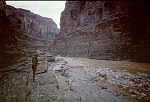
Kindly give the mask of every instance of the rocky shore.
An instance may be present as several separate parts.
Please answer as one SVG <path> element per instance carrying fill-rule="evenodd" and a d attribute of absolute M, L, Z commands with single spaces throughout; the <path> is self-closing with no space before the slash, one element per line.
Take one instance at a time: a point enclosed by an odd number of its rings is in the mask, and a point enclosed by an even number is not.
<path fill-rule="evenodd" d="M 55 57 L 47 53 L 44 53 L 38 56 L 39 62 L 38 68 L 36 76 L 36 80 L 35 83 L 32 79 L 31 61 L 31 57 L 19 59 L 17 63 L 4 70 L 0 70 L 0 80 L 1 78 L 0 85 L 0 101 L 3 102 L 18 102 L 16 101 L 23 102 L 135 102 L 145 100 L 144 102 L 148 102 L 150 93 L 149 92 L 150 88 L 149 85 L 150 81 L 150 77 L 148 74 L 140 73 L 132 74 L 125 70 L 115 70 L 111 68 L 91 67 L 84 66 L 84 64 L 79 64 L 77 63 L 73 65 L 71 64 L 83 58 L 77 58 L 77 59 L 65 57 Z M 50 60 L 50 58 L 55 59 L 56 60 Z"/>

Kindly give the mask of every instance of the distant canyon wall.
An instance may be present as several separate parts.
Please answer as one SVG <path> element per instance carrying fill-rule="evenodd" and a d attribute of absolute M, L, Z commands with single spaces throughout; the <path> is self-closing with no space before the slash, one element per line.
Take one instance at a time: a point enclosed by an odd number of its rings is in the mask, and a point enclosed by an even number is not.
<path fill-rule="evenodd" d="M 46 40 L 51 40 L 53 38 L 54 34 L 59 34 L 59 29 L 57 27 L 56 23 L 50 18 L 43 17 L 39 15 L 33 13 L 28 10 L 22 9 L 17 9 L 11 6 L 7 6 L 6 12 L 8 19 L 9 19 L 12 26 L 12 27 L 17 29 L 23 32 L 24 34 L 35 37 Z"/>
<path fill-rule="evenodd" d="M 150 10 L 150 3 L 145 1 L 67 1 L 65 8 L 61 15 L 60 28 L 60 36 L 55 39 L 54 43 L 51 44 L 50 50 L 57 55 L 59 54 L 65 56 L 76 56 L 94 58 L 98 59 L 117 60 L 127 60 L 145 62 L 150 62 L 150 18 L 150 13 L 147 11 Z"/>
<path fill-rule="evenodd" d="M 33 54 L 36 49 L 42 50 L 46 50 L 47 46 L 48 48 L 49 43 L 53 41 L 55 35 L 59 35 L 59 30 L 57 27 L 56 23 L 50 18 L 43 17 L 39 15 L 33 13 L 28 10 L 23 9 L 15 8 L 6 4 L 5 1 L 0 1 L 0 67 L 3 66 L 8 65 L 18 59 L 22 56 L 28 56 Z"/>

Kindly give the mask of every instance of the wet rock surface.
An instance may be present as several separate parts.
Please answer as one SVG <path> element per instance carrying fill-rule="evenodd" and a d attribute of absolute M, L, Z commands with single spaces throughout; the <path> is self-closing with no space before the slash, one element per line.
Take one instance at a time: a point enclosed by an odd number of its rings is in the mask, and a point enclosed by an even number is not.
<path fill-rule="evenodd" d="M 0 102 L 56 102 L 137 102 L 137 100 L 141 99 L 146 96 L 146 100 L 148 100 L 149 90 L 149 75 L 141 73 L 133 74 L 128 73 L 127 71 L 123 71 L 115 70 L 108 68 L 91 68 L 83 66 L 77 66 L 79 65 L 74 66 L 70 64 L 66 58 L 62 57 L 56 57 L 54 62 L 47 62 L 47 52 L 38 56 L 39 63 L 38 68 L 36 75 L 36 81 L 33 81 L 32 77 L 31 62 L 31 58 L 24 58 L 17 61 L 19 62 L 10 67 L 10 71 L 0 70 L 0 80 L 1 78 L 0 85 Z M 122 89 L 125 88 L 131 90 L 130 94 L 125 93 Z M 141 93 L 138 89 L 139 87 L 142 88 Z M 123 85 L 120 88 L 119 85 Z M 13 70 L 16 68 L 18 70 Z M 138 83 L 135 82 L 138 81 Z"/>
<path fill-rule="evenodd" d="M 76 68 L 78 67 L 73 67 L 59 63 L 60 67 L 59 67 L 60 69 L 56 68 L 58 67 L 54 67 L 54 71 L 56 71 L 55 68 L 57 69 L 57 71 L 56 75 L 58 80 L 59 86 L 59 90 L 56 91 L 58 100 L 64 102 L 113 102 L 128 101 L 130 102 L 132 99 L 126 97 L 126 99 L 122 99 L 124 98 L 120 95 L 123 95 L 123 93 L 119 95 L 121 96 L 116 97 L 115 93 L 114 93 L 115 91 L 111 86 L 103 84 L 101 84 L 94 80 L 95 78 L 91 75 L 92 74 L 86 71 L 87 70 Z M 112 92 L 109 92 L 110 91 Z"/>
<path fill-rule="evenodd" d="M 100 82 L 106 83 L 112 85 L 114 85 L 118 87 L 123 89 L 124 91 L 128 92 L 131 96 L 136 97 L 139 99 L 143 99 L 142 98 L 149 100 L 150 92 L 149 93 L 150 89 L 150 75 L 143 73 L 137 72 L 139 73 L 133 74 L 132 74 L 126 71 L 127 70 L 120 71 L 122 70 L 113 70 L 109 68 L 98 68 L 94 69 L 87 69 L 88 71 L 96 76 L 96 80 Z"/>
<path fill-rule="evenodd" d="M 16 63 L 11 66 L 7 67 L 9 68 L 5 68 L 2 70 L 0 70 L 0 80 L 1 78 L 0 85 L 0 90 L 1 88 L 0 95 L 0 102 L 49 102 L 51 94 L 55 91 L 55 82 L 57 85 L 57 81 L 52 72 L 48 73 L 48 66 L 49 68 L 51 64 L 52 66 L 52 62 L 47 63 L 47 54 L 43 54 L 45 55 L 39 55 L 38 60 L 39 60 L 39 64 L 37 68 L 36 79 L 35 83 L 32 78 L 32 76 L 31 61 L 32 57 L 25 58 L 19 59 L 21 60 L 16 61 Z M 5 70 L 6 69 L 8 70 Z"/>

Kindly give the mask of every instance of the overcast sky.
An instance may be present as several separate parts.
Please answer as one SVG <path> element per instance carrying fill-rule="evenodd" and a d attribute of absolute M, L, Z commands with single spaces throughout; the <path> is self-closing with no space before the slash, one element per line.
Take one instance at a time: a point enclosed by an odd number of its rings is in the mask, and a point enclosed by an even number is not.
<path fill-rule="evenodd" d="M 29 10 L 34 13 L 37 14 L 38 14 L 44 17 L 52 18 L 55 23 L 56 23 L 58 28 L 60 28 L 60 18 L 61 12 L 64 10 L 65 6 L 65 2 L 67 1 L 7 1 L 6 3 L 9 5 L 13 6 L 17 8 L 21 8 Z"/>

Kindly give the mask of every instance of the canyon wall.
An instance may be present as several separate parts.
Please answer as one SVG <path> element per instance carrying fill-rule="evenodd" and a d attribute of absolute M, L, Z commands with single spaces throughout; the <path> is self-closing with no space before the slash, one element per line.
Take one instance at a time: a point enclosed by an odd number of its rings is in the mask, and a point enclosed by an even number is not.
<path fill-rule="evenodd" d="M 56 36 L 59 34 L 59 30 L 57 27 L 56 23 L 50 18 L 42 17 L 39 15 L 33 13 L 28 10 L 20 9 L 18 7 L 18 9 L 6 4 L 5 1 L 0 1 L 0 67 L 2 67 L 10 64 L 11 63 L 12 63 L 23 56 L 29 56 L 33 54 L 37 49 L 40 50 L 47 50 L 46 48 L 48 47 L 49 43 L 53 41 L 55 34 Z"/>
<path fill-rule="evenodd" d="M 60 23 L 60 34 L 51 45 L 50 50 L 57 55 L 59 54 L 63 56 L 76 56 L 94 58 L 98 59 L 117 60 L 125 60 L 145 62 L 150 62 L 150 25 L 150 13 L 147 11 L 150 10 L 150 3 L 145 1 L 67 1 L 64 10 L 61 14 Z"/>
<path fill-rule="evenodd" d="M 59 34 L 59 29 L 57 27 L 56 23 L 50 18 L 42 17 L 39 15 L 33 13 L 28 10 L 22 9 L 17 9 L 11 6 L 7 6 L 6 12 L 7 10 L 6 14 L 8 18 L 9 19 L 12 26 L 12 27 L 17 29 L 26 35 L 31 36 L 29 37 L 34 37 L 38 38 L 42 40 L 46 40 L 48 41 L 53 39 L 53 37 L 55 34 Z"/>

